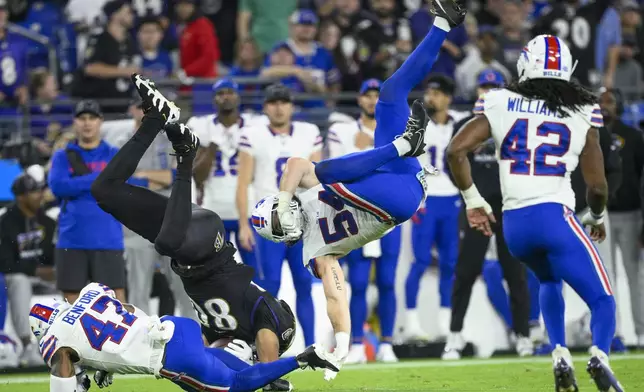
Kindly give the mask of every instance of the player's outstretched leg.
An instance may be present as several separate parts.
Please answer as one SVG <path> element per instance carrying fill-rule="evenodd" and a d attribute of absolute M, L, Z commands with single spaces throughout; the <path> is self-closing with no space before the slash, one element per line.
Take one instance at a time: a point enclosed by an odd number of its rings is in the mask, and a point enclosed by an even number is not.
<path fill-rule="evenodd" d="M 318 179 L 322 184 L 345 183 L 350 183 L 363 178 L 390 162 L 401 157 L 414 157 L 424 153 L 424 135 L 429 117 L 421 101 L 415 100 L 411 109 L 411 113 L 407 113 L 405 131 L 399 138 L 381 147 L 366 151 L 358 152 L 335 158 L 323 160 L 316 165 L 315 172 Z"/>
<path fill-rule="evenodd" d="M 383 146 L 393 141 L 404 127 L 409 111 L 407 101 L 409 93 L 425 78 L 430 71 L 438 55 L 444 41 L 450 29 L 462 23 L 466 15 L 465 0 L 433 0 L 432 10 L 435 15 L 434 23 L 427 35 L 412 52 L 396 72 L 383 83 L 375 112 L 377 123 L 375 134 L 375 147 Z"/>
<path fill-rule="evenodd" d="M 143 155 L 154 140 L 168 119 L 174 120 L 179 118 L 180 112 L 178 108 L 159 93 L 150 93 L 153 83 L 135 74 L 131 78 L 143 100 L 143 108 L 145 115 L 139 128 L 129 141 L 125 144 L 111 160 L 92 185 L 91 191 L 99 206 L 133 231 L 154 243 L 161 226 L 168 198 L 144 188 L 131 185 L 126 183 L 134 173 Z"/>

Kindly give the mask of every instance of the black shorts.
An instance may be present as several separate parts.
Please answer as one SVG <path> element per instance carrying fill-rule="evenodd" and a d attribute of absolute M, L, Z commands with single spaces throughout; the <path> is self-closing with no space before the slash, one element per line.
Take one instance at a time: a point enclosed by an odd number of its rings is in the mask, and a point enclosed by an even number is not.
<path fill-rule="evenodd" d="M 120 250 L 95 250 L 73 249 L 55 248 L 55 257 L 57 288 L 64 292 L 80 292 L 88 283 L 93 282 L 101 283 L 113 289 L 123 289 L 126 285 L 126 270 L 124 256 L 124 252 Z"/>

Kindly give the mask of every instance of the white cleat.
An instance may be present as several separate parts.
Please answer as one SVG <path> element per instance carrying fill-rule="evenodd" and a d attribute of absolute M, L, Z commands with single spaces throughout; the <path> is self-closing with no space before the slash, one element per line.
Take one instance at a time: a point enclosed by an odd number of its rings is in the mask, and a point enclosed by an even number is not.
<path fill-rule="evenodd" d="M 367 363 L 367 358 L 364 344 L 353 344 L 350 349 L 348 354 L 345 360 L 344 364 L 350 365 L 351 364 L 362 364 Z"/>
<path fill-rule="evenodd" d="M 428 342 L 430 341 L 430 336 L 418 326 L 417 328 L 409 327 L 405 327 L 402 333 L 402 338 L 405 343 L 409 343 Z"/>
<path fill-rule="evenodd" d="M 519 357 L 523 357 L 532 356 L 534 352 L 534 345 L 532 341 L 529 337 L 519 336 L 516 343 L 516 350 Z"/>
<path fill-rule="evenodd" d="M 39 352 L 38 345 L 33 343 L 26 346 L 23 351 L 20 357 L 19 361 L 22 366 L 26 366 L 30 367 L 41 366 L 45 365 L 44 361 Z"/>
<path fill-rule="evenodd" d="M 7 341 L 0 344 L 0 369 L 4 369 L 17 368 L 19 364 L 19 357 L 16 351 L 16 344 L 12 341 Z"/>
<path fill-rule="evenodd" d="M 461 360 L 461 353 L 465 347 L 466 343 L 461 333 L 459 332 L 451 332 L 447 337 L 447 341 L 443 352 L 441 356 L 441 360 Z"/>
<path fill-rule="evenodd" d="M 391 343 L 381 343 L 377 352 L 376 359 L 378 362 L 389 363 L 395 363 L 399 361 L 399 360 L 394 351 Z"/>

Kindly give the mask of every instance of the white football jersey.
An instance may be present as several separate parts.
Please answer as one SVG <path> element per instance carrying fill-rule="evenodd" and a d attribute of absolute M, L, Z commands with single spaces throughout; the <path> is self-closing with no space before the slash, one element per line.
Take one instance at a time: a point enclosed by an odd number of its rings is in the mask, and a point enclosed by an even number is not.
<path fill-rule="evenodd" d="M 201 146 L 207 147 L 214 143 L 218 148 L 213 163 L 211 176 L 204 185 L 204 194 L 202 206 L 215 212 L 224 220 L 238 220 L 238 215 L 235 202 L 237 182 L 238 147 L 241 134 L 241 129 L 253 122 L 254 115 L 244 113 L 240 116 L 240 121 L 228 128 L 219 122 L 216 115 L 211 115 L 200 117 L 194 117 L 189 120 L 187 125 L 200 139 Z"/>
<path fill-rule="evenodd" d="M 127 312 L 115 297 L 113 291 L 106 286 L 91 282 L 81 291 L 79 296 L 72 306 L 57 317 L 40 341 L 40 351 L 47 365 L 51 367 L 51 360 L 57 350 L 62 347 L 68 347 L 74 350 L 80 359 L 79 365 L 83 368 L 89 368 L 124 374 L 156 374 L 161 368 L 164 346 L 148 337 L 148 327 L 150 319 L 146 314 L 139 310 L 134 314 Z"/>
<path fill-rule="evenodd" d="M 562 204 L 573 210 L 575 209 L 575 197 L 570 181 L 570 175 L 578 165 L 580 155 L 585 145 L 588 128 L 603 126 L 603 119 L 598 105 L 588 105 L 578 112 L 569 112 L 569 117 L 564 117 L 548 109 L 541 100 L 529 100 L 505 88 L 491 91 L 480 97 L 475 106 L 474 114 L 485 114 L 490 124 L 492 136 L 495 141 L 503 196 L 503 210 L 516 209 L 536 204 L 552 202 Z"/>
<path fill-rule="evenodd" d="M 374 138 L 374 129 L 371 129 L 366 126 L 359 120 L 354 120 L 350 122 L 335 123 L 330 126 L 328 133 L 328 144 L 330 157 L 336 157 L 360 151 L 355 144 L 355 140 L 356 136 L 359 132 L 363 132 Z M 372 147 L 364 149 L 369 151 Z"/>
<path fill-rule="evenodd" d="M 291 126 L 291 132 L 286 134 L 275 134 L 268 125 L 258 124 L 246 127 L 242 131 L 238 149 L 252 155 L 254 159 L 253 181 L 254 195 L 254 202 L 250 205 L 254 205 L 260 200 L 265 197 L 279 192 L 279 184 L 288 158 L 293 157 L 309 158 L 312 153 L 322 150 L 322 138 L 318 127 L 314 124 L 294 121 Z"/>
<path fill-rule="evenodd" d="M 324 189 L 322 185 L 318 185 L 298 195 L 302 205 L 305 223 L 303 238 L 303 260 L 306 267 L 311 260 L 317 257 L 329 255 L 342 257 L 355 249 L 361 248 L 366 244 L 380 238 L 396 226 L 392 223 L 384 223 L 378 220 L 374 215 L 348 205 L 336 195 Z"/>
<path fill-rule="evenodd" d="M 418 158 L 422 166 L 429 165 L 435 167 L 438 171 L 437 175 L 426 176 L 427 188 L 427 196 L 454 196 L 459 194 L 459 189 L 455 186 L 447 173 L 448 169 L 446 157 L 446 150 L 453 135 L 455 124 L 468 114 L 450 110 L 448 120 L 445 124 L 436 124 L 430 120 L 425 131 L 426 154 L 422 155 Z"/>

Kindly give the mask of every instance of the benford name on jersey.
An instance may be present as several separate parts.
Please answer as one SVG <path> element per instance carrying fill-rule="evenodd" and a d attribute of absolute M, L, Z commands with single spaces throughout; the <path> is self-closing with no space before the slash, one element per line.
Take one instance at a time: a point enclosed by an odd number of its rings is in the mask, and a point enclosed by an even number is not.
<path fill-rule="evenodd" d="M 74 303 L 72 307 L 68 312 L 63 318 L 62 321 L 70 325 L 74 325 L 76 321 L 86 310 L 88 305 L 98 296 L 104 294 L 99 291 L 95 290 L 89 290 L 84 294 L 76 301 Z M 53 321 L 56 318 L 52 316 L 51 320 Z"/>
<path fill-rule="evenodd" d="M 531 100 L 520 97 L 514 97 L 508 97 L 507 104 L 507 110 L 510 112 L 522 113 L 531 114 L 536 114 L 555 117 L 558 118 L 564 118 L 560 113 L 553 111 L 546 107 L 545 102 L 540 100 Z"/>

